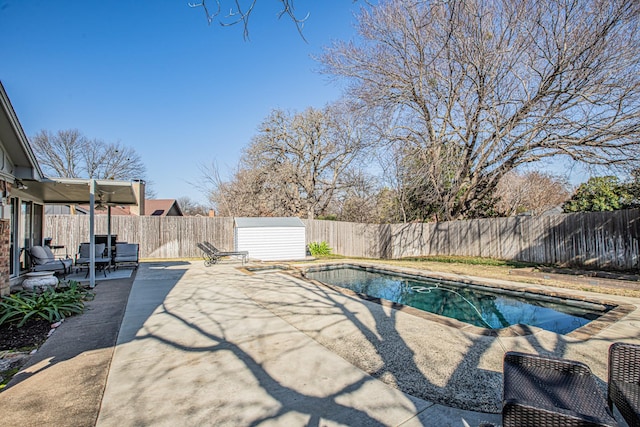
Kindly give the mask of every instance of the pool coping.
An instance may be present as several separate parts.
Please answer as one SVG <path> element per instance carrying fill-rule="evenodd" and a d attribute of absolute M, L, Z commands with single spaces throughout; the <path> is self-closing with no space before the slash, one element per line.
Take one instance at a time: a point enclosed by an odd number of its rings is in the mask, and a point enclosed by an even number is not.
<path fill-rule="evenodd" d="M 573 294 L 553 289 L 546 285 L 531 287 L 524 283 L 513 284 L 501 283 L 500 285 L 479 279 L 459 276 L 453 281 L 450 275 L 446 276 L 433 272 L 421 272 L 384 264 L 372 264 L 357 262 L 346 262 L 340 263 L 333 262 L 304 266 L 290 266 L 288 270 L 279 269 L 272 272 L 287 274 L 319 286 L 323 286 L 345 295 L 368 301 L 421 318 L 477 335 L 504 337 L 514 337 L 530 335 L 534 335 L 540 332 L 551 332 L 538 327 L 520 324 L 498 329 L 488 329 L 469 324 L 458 320 L 421 310 L 402 304 L 356 292 L 351 290 L 305 277 L 306 272 L 313 269 L 326 268 L 358 267 L 371 272 L 398 274 L 410 278 L 433 280 L 481 287 L 518 293 L 523 295 L 532 294 L 612 307 L 609 311 L 598 318 L 581 327 L 562 335 L 581 341 L 587 340 L 620 320 L 637 309 L 634 305 L 605 299 L 597 299 L 578 294 Z M 545 288 L 543 293 L 540 286 Z"/>

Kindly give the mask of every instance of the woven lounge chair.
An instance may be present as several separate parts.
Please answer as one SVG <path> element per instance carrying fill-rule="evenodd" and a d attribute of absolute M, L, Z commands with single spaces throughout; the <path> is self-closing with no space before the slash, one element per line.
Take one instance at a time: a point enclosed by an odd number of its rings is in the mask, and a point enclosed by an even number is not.
<path fill-rule="evenodd" d="M 617 408 L 630 427 L 640 427 L 640 345 L 624 343 L 613 343 L 609 349 L 608 396 L 609 409 L 613 409 L 613 403 Z"/>
<path fill-rule="evenodd" d="M 599 388 L 588 366 L 582 363 L 553 357 L 511 352 L 506 352 L 504 359 L 503 405 L 502 414 L 504 426 L 614 426 L 618 425 L 609 409 L 604 395 Z"/>
<path fill-rule="evenodd" d="M 56 258 L 48 246 L 34 246 L 28 249 L 31 262 L 31 271 L 36 272 L 47 271 L 62 272 L 64 278 L 70 272 L 73 264 L 73 260 L 69 258 Z"/>

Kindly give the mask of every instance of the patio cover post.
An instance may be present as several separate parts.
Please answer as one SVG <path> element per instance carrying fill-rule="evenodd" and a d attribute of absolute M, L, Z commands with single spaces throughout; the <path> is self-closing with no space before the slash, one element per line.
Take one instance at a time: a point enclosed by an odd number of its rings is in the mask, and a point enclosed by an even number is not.
<path fill-rule="evenodd" d="M 89 284 L 90 288 L 94 288 L 95 286 L 95 220 L 94 216 L 95 212 L 95 204 L 96 182 L 94 179 L 90 179 L 89 185 L 90 189 L 89 194 L 90 215 L 89 219 L 90 247 L 90 261 L 89 268 L 90 280 Z"/>

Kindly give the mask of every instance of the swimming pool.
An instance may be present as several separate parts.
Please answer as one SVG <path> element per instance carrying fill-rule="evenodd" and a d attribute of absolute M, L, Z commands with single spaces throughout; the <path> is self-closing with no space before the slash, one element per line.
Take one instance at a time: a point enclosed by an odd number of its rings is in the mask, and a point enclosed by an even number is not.
<path fill-rule="evenodd" d="M 517 325 L 529 325 L 561 334 L 567 334 L 598 318 L 610 310 L 611 306 L 583 301 L 562 299 L 541 295 L 521 296 L 522 292 L 504 290 L 478 286 L 472 286 L 462 283 L 445 282 L 414 276 L 368 269 L 351 265 L 311 268 L 306 271 L 305 276 L 313 280 L 348 289 L 359 294 L 390 301 L 461 321 L 469 324 L 488 329 L 499 329 Z"/>

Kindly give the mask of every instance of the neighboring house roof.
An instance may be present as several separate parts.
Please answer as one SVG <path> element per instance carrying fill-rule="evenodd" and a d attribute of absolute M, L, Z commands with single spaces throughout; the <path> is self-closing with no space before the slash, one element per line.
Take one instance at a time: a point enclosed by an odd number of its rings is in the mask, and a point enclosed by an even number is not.
<path fill-rule="evenodd" d="M 145 216 L 184 216 L 176 200 L 174 199 L 145 199 Z"/>
<path fill-rule="evenodd" d="M 144 216 L 184 216 L 176 200 L 174 199 L 145 199 L 145 209 Z M 130 206 L 111 206 L 111 216 L 120 215 L 133 215 L 130 210 Z M 96 214 L 106 214 L 108 209 L 100 207 L 95 210 Z M 83 205 L 79 208 L 88 209 L 88 206 Z"/>
<path fill-rule="evenodd" d="M 277 228 L 290 227 L 305 227 L 304 223 L 297 217 L 235 217 L 235 223 L 237 228 L 258 228 L 273 227 Z"/>

